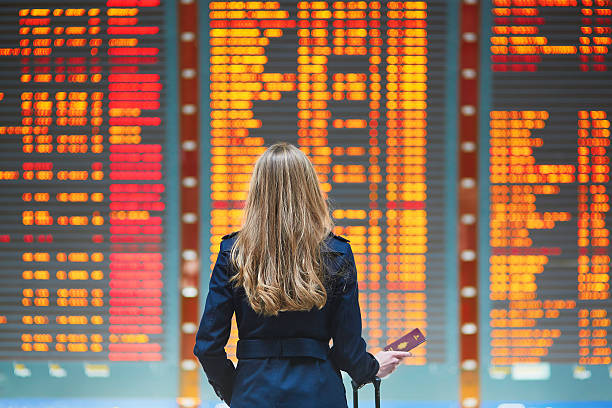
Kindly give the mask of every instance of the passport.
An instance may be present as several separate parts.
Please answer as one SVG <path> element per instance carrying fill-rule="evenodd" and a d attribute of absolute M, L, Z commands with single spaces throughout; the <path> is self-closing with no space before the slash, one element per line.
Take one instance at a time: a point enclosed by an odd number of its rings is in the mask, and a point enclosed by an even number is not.
<path fill-rule="evenodd" d="M 426 341 L 426 339 L 422 332 L 417 328 L 407 334 L 403 336 L 399 339 L 391 343 L 384 347 L 384 351 L 409 351 L 419 345 Z"/>

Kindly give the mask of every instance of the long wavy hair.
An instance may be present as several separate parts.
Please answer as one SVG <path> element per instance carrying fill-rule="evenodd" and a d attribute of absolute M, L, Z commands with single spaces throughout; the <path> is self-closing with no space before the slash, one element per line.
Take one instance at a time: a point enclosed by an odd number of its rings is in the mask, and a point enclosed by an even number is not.
<path fill-rule="evenodd" d="M 260 315 L 275 316 L 281 311 L 307 311 L 315 307 L 321 309 L 327 301 L 321 249 L 324 238 L 332 231 L 333 223 L 314 168 L 307 156 L 295 146 L 285 143 L 279 143 L 271 146 L 259 157 L 255 165 L 245 206 L 243 225 L 231 250 L 231 260 L 237 272 L 231 279 L 235 286 L 243 286 L 250 306 Z"/>

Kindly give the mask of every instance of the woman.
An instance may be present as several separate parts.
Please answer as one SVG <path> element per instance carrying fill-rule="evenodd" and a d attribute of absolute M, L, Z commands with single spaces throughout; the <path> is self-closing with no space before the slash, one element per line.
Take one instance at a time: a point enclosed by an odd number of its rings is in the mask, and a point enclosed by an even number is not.
<path fill-rule="evenodd" d="M 356 383 L 362 384 L 391 373 L 409 352 L 380 352 L 375 357 L 366 351 L 366 345 L 361 336 L 361 320 L 355 262 L 348 240 L 331 233 L 333 224 L 313 166 L 305 154 L 291 144 L 279 143 L 270 147 L 256 162 L 246 203 L 244 224 L 240 231 L 223 237 L 215 266 L 212 272 L 205 309 L 197 335 L 194 351 L 217 395 L 233 408 L 282 407 L 338 408 L 347 406 L 340 370 L 346 371 Z M 237 367 L 228 359 L 224 349 L 229 337 L 232 316 L 235 311 L 238 326 Z"/>

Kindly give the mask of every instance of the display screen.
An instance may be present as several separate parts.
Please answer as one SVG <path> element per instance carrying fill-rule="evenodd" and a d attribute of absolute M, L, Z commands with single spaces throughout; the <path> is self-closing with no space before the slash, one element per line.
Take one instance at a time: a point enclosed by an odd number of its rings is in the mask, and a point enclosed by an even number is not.
<path fill-rule="evenodd" d="M 199 1 L 199 33 L 177 33 L 177 2 L 156 0 L 42 1 L 2 2 L 0 7 L 0 337 L 0 395 L 12 404 L 33 405 L 18 398 L 54 397 L 89 398 L 89 403 L 66 402 L 65 406 L 96 406 L 91 400 L 113 397 L 113 406 L 142 406 L 142 398 L 150 398 L 147 406 L 175 406 L 179 379 L 179 275 L 178 42 L 197 40 L 199 47 L 200 118 L 201 266 L 202 301 L 223 235 L 238 230 L 254 161 L 269 145 L 282 140 L 297 145 L 312 159 L 331 207 L 336 233 L 350 240 L 357 266 L 364 337 L 372 353 L 416 327 L 429 338 L 381 387 L 386 406 L 453 407 L 459 406 L 457 226 L 458 53 L 460 38 L 460 1 Z M 606 407 L 612 396 L 612 353 L 610 343 L 610 116 L 612 112 L 612 3 L 606 0 L 491 0 L 481 1 L 479 88 L 479 214 L 478 218 L 480 390 L 482 408 Z M 212 407 L 220 401 L 202 378 L 202 407 Z M 237 331 L 234 325 L 227 351 L 234 362 Z"/>
<path fill-rule="evenodd" d="M 1 395 L 52 395 L 59 392 L 49 379 L 56 379 L 59 384 L 82 381 L 75 395 L 106 396 L 105 388 L 131 377 L 133 387 L 113 390 L 115 396 L 173 395 L 176 381 L 176 301 L 176 247 L 168 241 L 176 216 L 168 199 L 173 181 L 168 132 L 167 18 L 166 6 L 156 1 L 105 1 L 18 2 L 0 4 L 0 184 L 0 354 L 2 365 Z M 161 385 L 153 391 L 142 389 L 151 387 L 151 381 Z M 159 371 L 166 366 L 166 379 Z M 91 384 L 87 378 L 99 379 Z"/>
<path fill-rule="evenodd" d="M 203 137 L 209 143 L 210 197 L 210 251 L 212 268 L 222 236 L 240 228 L 243 207 L 255 159 L 273 142 L 286 141 L 299 146 L 312 160 L 331 205 L 336 227 L 334 232 L 350 240 L 357 266 L 364 337 L 370 350 L 377 350 L 416 327 L 428 335 L 428 343 L 414 350 L 415 357 L 405 360 L 404 374 L 388 379 L 387 398 L 405 400 L 411 398 L 435 400 L 456 399 L 457 380 L 448 376 L 452 362 L 456 361 L 456 341 L 451 340 L 456 330 L 455 309 L 447 310 L 453 299 L 455 281 L 446 264 L 453 249 L 446 213 L 453 204 L 447 201 L 448 154 L 454 154 L 453 146 L 447 143 L 447 20 L 449 11 L 447 1 L 381 2 L 334 1 L 226 2 L 209 2 L 207 27 L 209 83 L 203 88 L 211 108 L 202 119 L 210 125 Z M 400 381 L 407 376 L 421 377 L 417 373 L 425 373 L 445 383 L 444 392 L 426 385 L 407 394 Z M 238 333 L 234 327 L 227 351 L 233 356 Z"/>
<path fill-rule="evenodd" d="M 551 401 L 576 401 L 575 406 L 588 406 L 583 401 L 603 401 L 612 399 L 612 365 L 610 339 L 610 220 L 610 130 L 612 71 L 609 49 L 612 42 L 612 3 L 608 1 L 495 1 L 483 2 L 482 50 L 481 171 L 483 184 L 481 205 L 482 217 L 481 249 L 482 321 L 482 397 L 493 407 L 500 403 L 533 401 L 549 407 Z"/>

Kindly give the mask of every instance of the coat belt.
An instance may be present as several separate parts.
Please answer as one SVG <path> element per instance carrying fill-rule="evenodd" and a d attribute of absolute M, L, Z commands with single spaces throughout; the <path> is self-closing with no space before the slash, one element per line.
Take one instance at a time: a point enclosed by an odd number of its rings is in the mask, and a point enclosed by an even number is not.
<path fill-rule="evenodd" d="M 237 342 L 237 356 L 239 359 L 244 358 L 271 358 L 294 357 L 311 357 L 323 360 L 326 360 L 329 352 L 329 342 L 308 338 L 286 338 L 282 339 L 242 339 Z"/>

